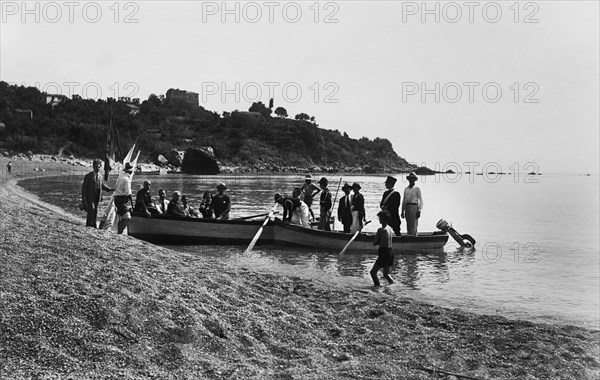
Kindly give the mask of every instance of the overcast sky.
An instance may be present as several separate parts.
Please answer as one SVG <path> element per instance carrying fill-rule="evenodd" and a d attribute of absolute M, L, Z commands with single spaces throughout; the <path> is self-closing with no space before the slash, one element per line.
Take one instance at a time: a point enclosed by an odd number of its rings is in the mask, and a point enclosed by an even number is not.
<path fill-rule="evenodd" d="M 388 137 L 399 155 L 414 163 L 435 167 L 469 170 L 469 162 L 508 172 L 517 165 L 521 171 L 599 173 L 599 45 L 599 1 L 477 2 L 427 2 L 424 10 L 422 2 L 379 1 L 307 2 L 227 2 L 226 10 L 220 2 L 183 1 L 99 2 L 27 2 L 2 1 L 0 79 L 69 95 L 73 92 L 88 97 L 130 96 L 146 99 L 150 93 L 165 94 L 170 87 L 199 92 L 202 107 L 216 111 L 247 110 L 253 100 L 268 102 L 270 95 L 293 116 L 301 112 L 314 115 L 321 128 L 343 130 L 351 137 Z"/>

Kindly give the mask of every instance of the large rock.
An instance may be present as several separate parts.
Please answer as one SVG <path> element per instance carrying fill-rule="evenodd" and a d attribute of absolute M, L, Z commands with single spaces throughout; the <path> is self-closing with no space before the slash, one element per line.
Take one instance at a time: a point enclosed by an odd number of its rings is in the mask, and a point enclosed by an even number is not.
<path fill-rule="evenodd" d="M 175 167 L 181 167 L 183 163 L 185 152 L 181 151 L 173 150 L 168 153 L 166 157 L 169 163 Z"/>
<path fill-rule="evenodd" d="M 169 164 L 169 162 L 165 156 L 159 154 L 154 162 L 157 165 L 165 166 Z"/>
<path fill-rule="evenodd" d="M 204 148 L 188 148 L 185 152 L 181 168 L 183 172 L 195 174 L 199 174 L 210 175 L 219 174 L 220 170 L 218 164 L 211 154 Z M 212 152 L 211 148 L 210 152 Z"/>

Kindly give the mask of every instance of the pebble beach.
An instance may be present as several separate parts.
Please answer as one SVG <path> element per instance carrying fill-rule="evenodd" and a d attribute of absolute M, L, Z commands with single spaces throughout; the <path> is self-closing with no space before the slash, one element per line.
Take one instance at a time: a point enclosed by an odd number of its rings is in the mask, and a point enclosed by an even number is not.
<path fill-rule="evenodd" d="M 18 187 L 17 178 L 8 175 L 0 184 L 0 379 L 388 379 L 452 379 L 456 378 L 499 379 L 600 379 L 600 331 L 507 319 L 497 315 L 481 315 L 434 305 L 369 290 L 338 287 L 318 281 L 255 271 L 239 266 L 226 266 L 199 256 L 174 251 L 114 233 L 86 228 L 83 215 L 77 216 L 43 202 Z"/>

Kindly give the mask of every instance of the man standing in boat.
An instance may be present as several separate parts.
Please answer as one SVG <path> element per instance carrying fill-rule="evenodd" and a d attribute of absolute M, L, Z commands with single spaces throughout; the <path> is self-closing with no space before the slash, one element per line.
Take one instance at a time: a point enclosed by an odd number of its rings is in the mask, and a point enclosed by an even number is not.
<path fill-rule="evenodd" d="M 221 183 L 216 186 L 218 193 L 213 198 L 212 203 L 212 207 L 216 220 L 228 220 L 231 209 L 231 202 L 229 196 L 224 193 L 227 188 L 224 183 Z"/>
<path fill-rule="evenodd" d="M 320 218 L 318 226 L 318 229 L 326 231 L 331 231 L 329 224 L 330 217 L 332 205 L 332 197 L 331 193 L 327 187 L 328 185 L 328 181 L 326 177 L 322 177 L 319 181 L 320 189 L 321 187 L 320 206 Z"/>
<path fill-rule="evenodd" d="M 345 183 L 342 188 L 342 191 L 346 194 L 340 200 L 338 207 L 338 219 L 342 224 L 344 229 L 344 233 L 350 233 L 352 224 L 352 215 L 351 208 L 352 200 L 350 192 L 352 188 L 348 183 Z"/>
<path fill-rule="evenodd" d="M 407 225 L 408 235 L 415 236 L 417 235 L 418 220 L 420 216 L 423 205 L 423 201 L 420 188 L 416 187 L 415 183 L 418 179 L 415 173 L 412 172 L 406 177 L 410 184 L 404 189 L 404 198 L 402 204 L 402 218 L 406 217 Z"/>
<path fill-rule="evenodd" d="M 360 184 L 355 182 L 352 186 L 353 192 L 352 200 L 351 205 L 351 209 L 353 220 L 351 228 L 351 232 L 353 234 L 362 229 L 363 226 L 366 221 L 366 216 L 364 204 L 365 204 L 364 198 L 360 191 L 361 187 Z"/>
<path fill-rule="evenodd" d="M 385 182 L 385 186 L 387 189 L 384 193 L 380 205 L 381 211 L 388 211 L 390 214 L 389 225 L 392 229 L 396 236 L 401 236 L 400 228 L 401 222 L 399 212 L 400 205 L 401 199 L 400 193 L 394 189 L 395 184 L 397 180 L 395 177 L 388 176 Z"/>
<path fill-rule="evenodd" d="M 307 206 L 312 219 L 314 220 L 314 214 L 311 208 L 313 199 L 321 190 L 317 186 L 312 183 L 312 177 L 310 174 L 305 176 L 305 183 L 300 187 L 301 193 L 300 198 Z"/>
<path fill-rule="evenodd" d="M 86 217 L 86 226 L 96 228 L 98 205 L 102 198 L 102 190 L 111 192 L 115 190 L 105 185 L 103 177 L 99 172 L 102 165 L 102 160 L 96 158 L 93 162 L 93 170 L 85 176 L 82 186 L 82 201 L 83 207 L 87 214 Z"/>

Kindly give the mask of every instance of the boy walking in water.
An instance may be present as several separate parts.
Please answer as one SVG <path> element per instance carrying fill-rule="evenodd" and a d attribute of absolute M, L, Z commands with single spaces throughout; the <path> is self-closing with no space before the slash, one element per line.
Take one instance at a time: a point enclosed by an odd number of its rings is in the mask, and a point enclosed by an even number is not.
<path fill-rule="evenodd" d="M 374 239 L 373 245 L 379 245 L 378 258 L 374 264 L 370 272 L 375 287 L 380 287 L 380 282 L 377 275 L 379 270 L 383 269 L 384 278 L 391 284 L 395 283 L 389 274 L 391 268 L 393 265 L 394 257 L 392 251 L 392 240 L 393 232 L 392 228 L 388 225 L 391 215 L 388 211 L 382 211 L 377 214 L 382 227 L 378 229 Z"/>

